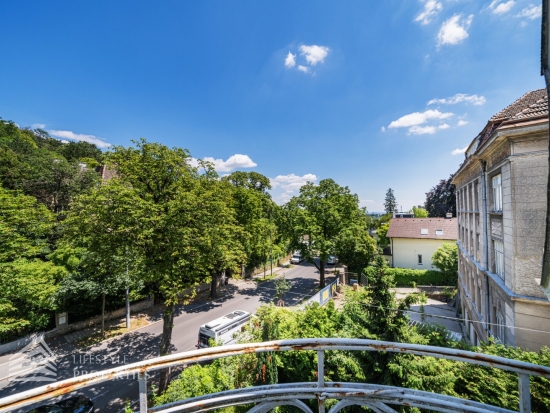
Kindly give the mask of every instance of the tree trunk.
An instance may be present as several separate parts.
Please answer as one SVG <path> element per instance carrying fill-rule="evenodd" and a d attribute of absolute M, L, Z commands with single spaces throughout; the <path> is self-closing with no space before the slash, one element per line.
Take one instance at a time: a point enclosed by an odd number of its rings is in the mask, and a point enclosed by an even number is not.
<path fill-rule="evenodd" d="M 217 280 L 218 278 L 217 273 L 216 271 L 212 271 L 212 276 L 210 294 L 210 298 L 213 299 L 217 298 Z"/>
<path fill-rule="evenodd" d="M 325 286 L 325 262 L 321 260 L 320 261 L 319 271 L 320 273 L 320 288 L 324 288 Z"/>
<path fill-rule="evenodd" d="M 104 337 L 105 337 L 105 302 L 106 298 L 104 297 L 107 295 L 103 294 L 102 299 L 102 317 L 101 332 L 101 336 Z"/>
<path fill-rule="evenodd" d="M 160 355 L 162 356 L 167 355 L 171 353 L 171 338 L 173 326 L 174 313 L 175 311 L 175 307 L 172 303 L 171 305 L 167 305 L 163 317 L 163 328 L 160 346 Z M 168 386 L 170 378 L 170 368 L 160 370 L 159 390 L 160 394 L 164 393 Z"/>

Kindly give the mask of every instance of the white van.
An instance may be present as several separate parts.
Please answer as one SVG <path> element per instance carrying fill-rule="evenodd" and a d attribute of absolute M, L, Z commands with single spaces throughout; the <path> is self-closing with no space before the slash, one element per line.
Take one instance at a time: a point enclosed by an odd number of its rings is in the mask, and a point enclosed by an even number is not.
<path fill-rule="evenodd" d="M 221 341 L 223 345 L 232 343 L 235 340 L 234 335 L 241 330 L 247 324 L 251 317 L 251 313 L 246 311 L 238 310 L 203 325 L 199 327 L 198 342 L 196 347 L 201 348 L 209 347 L 210 338 L 216 342 Z"/>

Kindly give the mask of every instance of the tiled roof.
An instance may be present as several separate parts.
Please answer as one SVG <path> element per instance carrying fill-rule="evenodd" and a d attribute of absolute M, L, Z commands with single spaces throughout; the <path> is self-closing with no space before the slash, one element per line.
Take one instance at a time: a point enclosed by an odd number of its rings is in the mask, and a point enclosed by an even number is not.
<path fill-rule="evenodd" d="M 541 89 L 528 92 L 520 98 L 493 116 L 489 121 L 491 123 L 501 122 L 509 120 L 515 120 L 548 116 L 548 98 L 546 89 Z"/>
<path fill-rule="evenodd" d="M 442 218 L 395 218 L 390 221 L 390 225 L 386 236 L 389 238 L 405 238 L 453 240 L 457 240 L 457 218 L 452 218 L 448 219 Z M 436 235 L 436 230 L 442 230 L 442 235 Z"/>

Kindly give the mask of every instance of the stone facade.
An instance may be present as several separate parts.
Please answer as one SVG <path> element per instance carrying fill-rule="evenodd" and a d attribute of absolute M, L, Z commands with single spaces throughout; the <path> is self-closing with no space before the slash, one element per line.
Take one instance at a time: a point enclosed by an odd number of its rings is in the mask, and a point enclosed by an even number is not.
<path fill-rule="evenodd" d="M 453 181 L 456 187 L 457 205 L 459 260 L 459 285 L 460 307 L 464 321 L 464 331 L 472 344 L 477 344 L 492 336 L 503 343 L 537 351 L 544 345 L 550 346 L 550 303 L 538 284 L 541 272 L 546 212 L 546 191 L 548 167 L 548 116 L 547 111 L 544 117 L 521 119 L 510 118 L 496 125 L 489 122 L 485 129 L 470 145 L 465 161 L 456 173 Z"/>

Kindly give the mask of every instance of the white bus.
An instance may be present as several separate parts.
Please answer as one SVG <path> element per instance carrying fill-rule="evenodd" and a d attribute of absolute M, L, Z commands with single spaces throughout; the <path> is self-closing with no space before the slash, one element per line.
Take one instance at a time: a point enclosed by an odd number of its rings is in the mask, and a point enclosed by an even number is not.
<path fill-rule="evenodd" d="M 234 334 L 241 331 L 242 327 L 247 324 L 251 317 L 251 313 L 242 310 L 238 310 L 200 326 L 199 330 L 197 348 L 204 348 L 209 347 L 209 340 L 212 339 L 217 342 L 220 341 L 225 345 L 234 341 Z"/>

